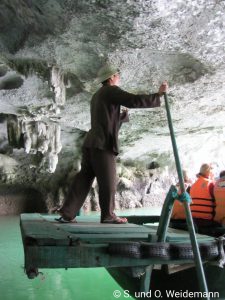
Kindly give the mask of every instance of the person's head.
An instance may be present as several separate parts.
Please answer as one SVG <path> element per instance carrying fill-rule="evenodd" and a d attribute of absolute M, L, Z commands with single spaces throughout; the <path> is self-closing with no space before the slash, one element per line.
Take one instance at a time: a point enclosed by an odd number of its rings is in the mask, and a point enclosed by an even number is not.
<path fill-rule="evenodd" d="M 192 182 L 190 178 L 189 177 L 188 171 L 186 170 L 182 170 L 183 178 L 185 183 L 191 183 Z"/>
<path fill-rule="evenodd" d="M 118 85 L 119 83 L 120 77 L 118 68 L 115 67 L 115 66 L 108 64 L 105 65 L 99 69 L 97 76 L 98 78 L 98 82 L 103 84 L 104 85 Z"/>
<path fill-rule="evenodd" d="M 219 178 L 225 177 L 225 170 L 224 170 L 222 171 L 221 171 L 219 176 L 221 177 Z"/>
<path fill-rule="evenodd" d="M 209 178 L 212 172 L 212 166 L 209 164 L 205 163 L 201 165 L 199 173 L 201 175 L 208 178 L 208 176 Z"/>

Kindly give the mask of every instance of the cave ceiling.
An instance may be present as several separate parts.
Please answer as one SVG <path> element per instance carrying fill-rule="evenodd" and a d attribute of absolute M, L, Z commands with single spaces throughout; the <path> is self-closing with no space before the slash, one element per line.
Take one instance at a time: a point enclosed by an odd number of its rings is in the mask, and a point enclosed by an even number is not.
<path fill-rule="evenodd" d="M 217 0 L 147 0 L 143 1 L 129 0 L 122 1 L 114 0 L 28 0 L 0 0 L 0 140 L 1 160 L 0 165 L 1 169 L 14 168 L 19 164 L 30 162 L 29 155 L 40 152 L 46 158 L 42 166 L 48 165 L 47 170 L 53 173 L 62 157 L 68 164 L 70 152 L 73 157 L 79 149 L 85 132 L 90 128 L 89 104 L 92 95 L 99 86 L 96 82 L 96 73 L 106 60 L 117 65 L 121 71 L 121 87 L 131 92 L 138 93 L 156 92 L 162 80 L 168 80 L 170 87 L 168 97 L 181 160 L 184 167 L 192 168 L 193 172 L 197 172 L 200 164 L 204 162 L 212 162 L 220 169 L 225 167 L 225 107 L 224 103 L 225 91 L 225 20 L 224 16 L 225 1 Z M 165 107 L 163 98 L 161 108 L 143 110 L 137 109 L 129 110 L 130 120 L 129 124 L 124 124 L 120 132 L 121 150 L 120 158 L 125 161 L 132 160 L 148 163 L 154 160 L 165 166 L 173 166 L 174 163 Z M 34 138 L 42 140 L 35 145 Z M 17 150 L 12 151 L 12 144 Z M 15 131 L 19 125 L 19 132 Z M 21 132 L 23 139 L 21 143 Z"/>

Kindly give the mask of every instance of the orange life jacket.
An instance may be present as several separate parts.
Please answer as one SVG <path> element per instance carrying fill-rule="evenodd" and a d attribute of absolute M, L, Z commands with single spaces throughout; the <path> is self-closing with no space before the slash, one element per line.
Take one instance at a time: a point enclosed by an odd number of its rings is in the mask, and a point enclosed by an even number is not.
<path fill-rule="evenodd" d="M 178 200 L 175 200 L 172 212 L 171 219 L 183 219 L 187 218 L 185 216 L 185 211 L 183 203 Z"/>
<path fill-rule="evenodd" d="M 190 191 L 190 195 L 192 199 L 192 202 L 190 206 L 193 218 L 200 218 L 205 219 L 212 220 L 214 216 L 214 210 L 215 204 L 214 199 L 210 193 L 209 189 L 209 185 L 213 182 L 212 180 L 207 178 L 200 175 L 196 182 L 192 185 Z"/>
<path fill-rule="evenodd" d="M 178 200 L 175 200 L 172 212 L 171 219 L 185 219 L 185 211 L 183 203 Z M 176 186 L 178 190 L 178 195 L 180 192 L 180 188 L 178 184 L 177 186 Z M 185 189 L 189 188 L 191 187 L 186 184 L 185 185 Z"/>
<path fill-rule="evenodd" d="M 191 187 L 190 191 L 190 195 L 192 199 L 192 204 L 191 202 L 190 207 L 192 214 L 193 218 L 199 218 L 212 220 L 214 215 L 214 207 L 215 205 L 214 200 L 211 195 L 209 191 L 209 185 L 213 181 L 209 179 L 202 176 L 199 176 L 199 177 L 196 181 Z M 185 214 L 185 210 L 183 205 L 184 204 L 177 200 L 175 200 L 171 217 L 173 219 L 184 219 L 186 218 Z"/>
<path fill-rule="evenodd" d="M 216 221 L 222 224 L 225 224 L 225 177 L 223 177 L 218 180 L 217 180 L 215 184 L 214 188 L 215 206 L 216 204 L 215 210 L 215 214 L 214 221 Z"/>

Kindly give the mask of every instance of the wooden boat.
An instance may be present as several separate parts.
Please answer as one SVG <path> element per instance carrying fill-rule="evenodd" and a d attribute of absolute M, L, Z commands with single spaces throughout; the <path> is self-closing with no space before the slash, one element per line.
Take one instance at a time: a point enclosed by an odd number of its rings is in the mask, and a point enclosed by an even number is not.
<path fill-rule="evenodd" d="M 169 228 L 167 232 L 166 242 L 157 243 L 157 232 L 159 217 L 155 216 L 128 216 L 129 223 L 117 225 L 99 223 L 98 217 L 77 216 L 78 223 L 61 224 L 55 221 L 55 215 L 27 214 L 22 214 L 20 221 L 24 250 L 25 263 L 24 268 L 29 279 L 38 276 L 40 268 L 82 268 L 105 267 L 112 276 L 122 287 L 127 295 L 132 295 L 137 298 L 142 297 L 139 293 L 148 290 L 152 298 L 170 299 L 165 293 L 169 291 L 198 291 L 195 268 L 185 268 L 193 265 L 194 259 L 188 232 Z M 208 265 L 206 261 L 216 261 L 220 255 L 218 243 L 215 238 L 205 235 L 197 234 L 197 239 L 206 265 L 205 269 L 210 292 L 218 292 L 225 300 L 224 288 L 221 282 L 225 278 L 223 269 Z M 172 272 L 176 268 L 182 266 L 183 270 L 179 272 Z M 219 283 L 214 283 L 219 274 L 221 278 Z M 213 275 L 213 279 L 208 275 Z"/>
<path fill-rule="evenodd" d="M 156 265 L 150 265 L 145 269 L 146 271 L 149 267 L 151 276 L 148 279 L 148 287 L 149 293 L 143 292 L 144 270 L 132 268 L 126 268 L 122 267 L 118 268 L 106 268 L 110 274 L 123 288 L 126 291 L 137 299 L 146 297 L 144 298 L 159 299 L 172 299 L 176 298 L 183 299 L 187 299 L 191 298 L 198 299 L 204 299 L 208 297 L 211 299 L 225 299 L 225 270 L 222 265 L 219 268 L 219 258 L 224 255 L 224 241 L 205 234 L 196 234 L 197 239 L 204 264 L 204 271 L 208 288 L 208 294 L 200 292 L 198 279 L 195 265 L 193 259 L 191 263 L 184 260 L 193 255 L 192 249 L 188 232 L 183 230 L 178 230 L 173 228 L 169 228 L 165 244 L 174 245 L 174 242 L 181 245 L 181 249 L 177 249 L 174 251 L 181 251 L 186 257 L 177 262 L 168 261 L 162 258 L 161 263 Z M 209 231 L 217 234 L 225 233 L 225 229 L 219 228 L 215 228 Z M 199 228 L 199 231 L 206 233 L 206 228 Z M 146 217 L 138 216 L 139 221 L 143 218 L 144 221 Z M 223 248 L 221 253 L 218 251 L 221 246 Z M 205 246 L 205 253 L 202 248 Z M 150 224 L 148 226 L 152 227 Z"/>

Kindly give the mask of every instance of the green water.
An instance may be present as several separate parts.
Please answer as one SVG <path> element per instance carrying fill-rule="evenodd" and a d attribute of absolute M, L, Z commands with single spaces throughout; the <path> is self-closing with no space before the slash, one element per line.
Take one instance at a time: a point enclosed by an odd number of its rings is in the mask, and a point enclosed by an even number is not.
<path fill-rule="evenodd" d="M 39 270 L 44 273 L 33 280 L 27 278 L 27 277 L 23 270 L 24 260 L 23 248 L 19 224 L 19 216 L 0 217 L 0 299 L 3 300 L 52 300 L 90 300 L 105 299 L 110 300 L 121 299 L 125 299 L 123 290 L 108 273 L 104 268 L 68 269 L 69 270 L 59 269 L 43 269 Z M 122 293 L 120 297 L 114 297 L 113 292 L 117 290 Z M 138 212 L 147 214 L 146 209 Z M 128 213 L 132 214 L 136 211 L 132 210 Z M 130 297 L 129 299 L 134 299 Z"/>
<path fill-rule="evenodd" d="M 19 224 L 19 216 L 8 216 L 6 217 L 0 217 L 0 300 L 72 300 L 113 300 L 118 299 L 122 300 L 127 299 L 134 300 L 134 298 L 126 296 L 127 294 L 108 273 L 104 268 L 68 269 L 69 270 L 59 269 L 39 269 L 43 274 L 32 280 L 28 279 L 23 269 L 24 259 L 23 248 Z M 207 280 L 211 291 L 220 291 L 220 299 L 225 299 L 224 284 L 224 272 L 218 273 L 216 266 L 207 266 L 208 270 L 207 274 L 211 274 Z M 154 214 L 159 215 L 160 209 L 142 209 L 125 211 L 121 212 L 128 215 L 137 214 L 145 215 Z"/>
<path fill-rule="evenodd" d="M 104 268 L 72 269 L 65 270 L 63 269 L 40 269 L 44 274 L 32 280 L 28 279 L 23 270 L 24 259 L 22 242 L 19 225 L 19 217 L 11 217 L 0 217 L 0 295 L 0 299 L 5 300 L 38 300 L 42 299 L 47 300 L 70 300 L 74 299 L 78 300 L 99 299 L 116 299 L 113 295 L 114 290 L 118 290 L 122 293 L 124 292 L 116 282 L 115 282 Z"/>

